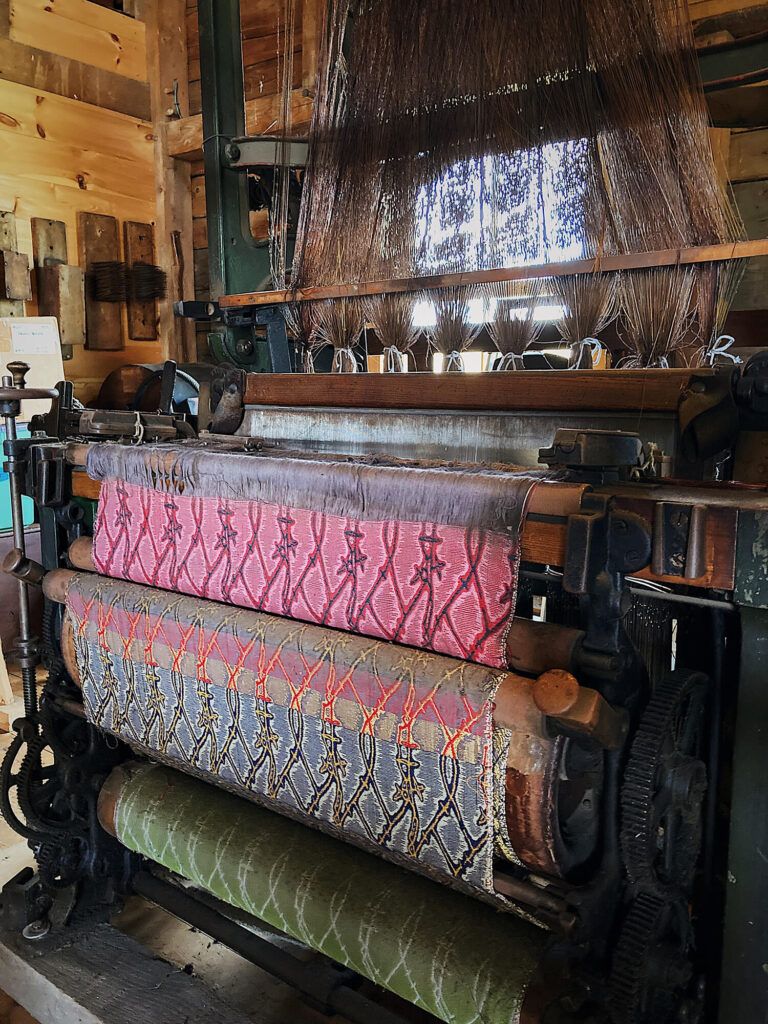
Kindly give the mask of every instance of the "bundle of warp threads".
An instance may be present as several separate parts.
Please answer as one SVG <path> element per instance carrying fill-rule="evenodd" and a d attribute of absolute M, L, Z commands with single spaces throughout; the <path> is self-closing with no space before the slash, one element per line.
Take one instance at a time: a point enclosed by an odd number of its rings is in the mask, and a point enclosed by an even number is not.
<path fill-rule="evenodd" d="M 589 258 L 608 253 L 632 253 L 736 241 L 746 233 L 715 170 L 687 6 L 682 0 L 603 0 L 585 5 L 569 0 L 459 2 L 455 0 L 404 5 L 392 0 L 368 4 L 331 0 L 327 12 L 292 281 L 299 287 Z M 679 320 L 670 337 L 689 327 L 700 360 L 709 358 L 715 340 L 710 329 L 713 306 L 726 306 L 733 290 L 722 286 L 709 302 L 705 285 L 691 308 L 672 307 Z M 690 269 L 695 279 L 713 274 L 711 266 Z M 672 353 L 654 350 L 654 360 L 669 359 Z M 573 344 L 595 335 L 585 331 Z"/>
<path fill-rule="evenodd" d="M 358 366 L 354 352 L 364 332 L 365 322 L 363 307 L 358 299 L 342 299 L 334 301 L 325 301 L 317 304 L 314 340 L 315 346 L 328 345 L 334 349 L 332 368 L 333 372 L 343 373 L 358 372 Z"/>
<path fill-rule="evenodd" d="M 273 814 L 158 765 L 118 768 L 109 779 L 99 803 L 101 823 L 130 849 L 166 867 L 223 900 L 264 921 L 451 1024 L 522 1024 L 525 1001 L 545 946 L 546 934 L 467 898 Z"/>
<path fill-rule="evenodd" d="M 472 323 L 470 302 L 481 298 L 481 293 L 475 289 L 455 288 L 446 288 L 435 292 L 429 299 L 434 305 L 435 324 L 427 329 L 427 338 L 432 349 L 443 357 L 443 366 L 447 372 L 464 370 L 462 354 L 469 348 L 480 332 L 482 323 Z"/>
<path fill-rule="evenodd" d="M 427 874 L 469 892 L 494 896 L 494 856 L 498 853 L 537 872 L 558 876 L 572 867 L 568 845 L 560 835 L 557 788 L 565 777 L 567 746 L 562 737 L 549 737 L 531 695 L 531 681 L 470 663 L 253 612 L 86 574 L 72 578 L 65 602 L 88 721 L 146 753 Z M 517 721 L 494 726 L 494 701 L 501 686 L 517 691 Z M 515 778 L 507 790 L 507 771 Z"/>
<path fill-rule="evenodd" d="M 493 368 L 500 371 L 523 368 L 523 357 L 526 350 L 539 337 L 543 325 L 541 320 L 537 319 L 538 307 L 547 287 L 544 278 L 490 286 L 490 297 L 495 302 L 494 315 L 488 326 L 488 332 L 501 358 Z"/>
<path fill-rule="evenodd" d="M 88 451 L 88 473 L 103 483 L 94 531 L 94 559 L 100 573 L 397 642 L 497 667 L 506 666 L 505 634 L 514 613 L 519 559 L 519 537 L 528 496 L 538 477 L 530 471 L 410 464 L 299 455 L 236 452 L 179 444 L 145 447 L 94 445 Z"/>
<path fill-rule="evenodd" d="M 382 345 L 386 372 L 402 372 L 408 369 L 408 356 L 420 335 L 420 330 L 414 322 L 415 308 L 415 297 L 410 294 L 393 294 L 371 297 L 366 304 L 366 313 Z"/>

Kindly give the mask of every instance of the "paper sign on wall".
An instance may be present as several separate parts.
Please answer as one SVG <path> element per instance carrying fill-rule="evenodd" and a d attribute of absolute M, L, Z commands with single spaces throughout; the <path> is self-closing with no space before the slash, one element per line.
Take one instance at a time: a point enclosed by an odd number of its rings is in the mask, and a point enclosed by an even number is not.
<path fill-rule="evenodd" d="M 55 317 L 0 317 L 0 376 L 7 373 L 7 364 L 14 360 L 26 362 L 31 367 L 26 379 L 27 387 L 51 388 L 65 378 L 59 340 L 58 322 Z M 21 419 L 28 421 L 33 414 L 45 414 L 50 408 L 51 400 L 25 400 L 22 404 Z"/>
<path fill-rule="evenodd" d="M 56 319 L 52 317 L 32 318 L 20 320 L 10 325 L 11 339 L 11 350 L 18 355 L 54 355 L 59 352 L 60 348 L 58 325 Z"/>

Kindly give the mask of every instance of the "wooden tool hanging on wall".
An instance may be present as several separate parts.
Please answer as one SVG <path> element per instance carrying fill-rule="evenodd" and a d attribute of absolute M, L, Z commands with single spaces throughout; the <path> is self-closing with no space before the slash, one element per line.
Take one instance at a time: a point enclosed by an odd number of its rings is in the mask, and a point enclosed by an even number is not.
<path fill-rule="evenodd" d="M 158 339 L 158 316 L 157 299 L 165 294 L 165 273 L 155 265 L 154 230 L 152 225 L 128 220 L 124 224 L 124 249 L 129 281 L 127 305 L 128 321 L 128 334 L 131 339 L 153 341 Z"/>
<path fill-rule="evenodd" d="M 17 243 L 16 218 L 14 213 L 3 210 L 0 214 L 0 317 L 25 316 L 24 303 L 32 298 L 31 282 L 28 255 L 17 252 Z"/>
<path fill-rule="evenodd" d="M 72 359 L 73 347 L 84 345 L 86 341 L 84 272 L 81 267 L 68 265 L 66 226 L 63 222 L 41 218 L 32 218 L 31 223 L 35 271 L 37 286 L 38 309 L 41 316 L 55 316 L 58 322 L 63 360 Z"/>
<path fill-rule="evenodd" d="M 121 258 L 118 220 L 110 216 L 81 212 L 78 217 L 80 265 L 86 269 L 85 305 L 86 313 L 86 348 L 90 350 L 111 351 L 124 349 L 123 322 L 121 300 L 124 296 L 116 295 L 114 301 L 103 301 L 94 296 L 94 276 L 108 264 L 119 264 Z"/>

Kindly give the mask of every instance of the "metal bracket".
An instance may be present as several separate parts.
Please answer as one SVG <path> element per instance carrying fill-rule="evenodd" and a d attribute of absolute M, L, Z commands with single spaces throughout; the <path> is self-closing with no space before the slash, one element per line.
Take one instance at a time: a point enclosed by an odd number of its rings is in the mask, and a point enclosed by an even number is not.
<path fill-rule="evenodd" d="M 564 567 L 563 588 L 566 592 L 589 598 L 588 617 L 584 647 L 612 654 L 621 650 L 621 621 L 623 613 L 624 576 L 637 572 L 648 564 L 651 556 L 651 535 L 647 523 L 635 513 L 615 509 L 611 497 L 587 492 L 582 499 L 582 511 L 568 517 L 566 562 Z"/>
<path fill-rule="evenodd" d="M 308 154 L 308 143 L 306 139 L 283 139 L 277 136 L 258 136 L 234 139 L 225 146 L 224 155 L 228 167 L 237 170 L 246 170 L 259 167 L 274 167 L 282 162 L 284 145 L 290 168 L 298 168 L 306 166 Z"/>
<path fill-rule="evenodd" d="M 617 480 L 623 470 L 629 470 L 642 464 L 642 442 L 638 434 L 617 431 L 561 428 L 556 431 L 552 446 L 539 450 L 539 462 L 547 465 L 551 468 L 566 468 L 578 474 L 580 480 L 592 483 L 601 483 Z"/>
<path fill-rule="evenodd" d="M 679 503 L 661 501 L 656 503 L 654 511 L 652 570 L 656 576 L 677 576 L 687 579 L 696 579 L 706 572 L 706 556 L 705 547 L 707 516 L 707 508 L 703 505 L 690 506 Z"/>

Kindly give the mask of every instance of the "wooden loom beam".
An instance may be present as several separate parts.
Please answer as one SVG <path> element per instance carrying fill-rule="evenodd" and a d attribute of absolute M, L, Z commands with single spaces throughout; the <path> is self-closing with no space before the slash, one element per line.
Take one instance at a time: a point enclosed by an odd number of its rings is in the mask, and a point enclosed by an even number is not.
<path fill-rule="evenodd" d="M 274 305 L 297 302 L 433 290 L 446 287 L 460 287 L 488 283 L 497 283 L 553 277 L 564 277 L 587 273 L 612 272 L 724 261 L 768 255 L 768 238 L 648 252 L 601 256 L 582 260 L 397 279 L 310 287 L 299 289 L 241 293 L 221 297 L 218 304 L 223 308 L 231 308 Z"/>
<path fill-rule="evenodd" d="M 596 410 L 676 413 L 681 400 L 696 377 L 708 376 L 716 371 L 681 369 L 614 369 L 607 371 L 503 371 L 479 374 L 442 374 L 420 373 L 396 374 L 247 374 L 244 401 L 247 406 L 321 407 L 340 408 L 503 412 L 508 411 L 529 411 L 580 412 Z"/>

